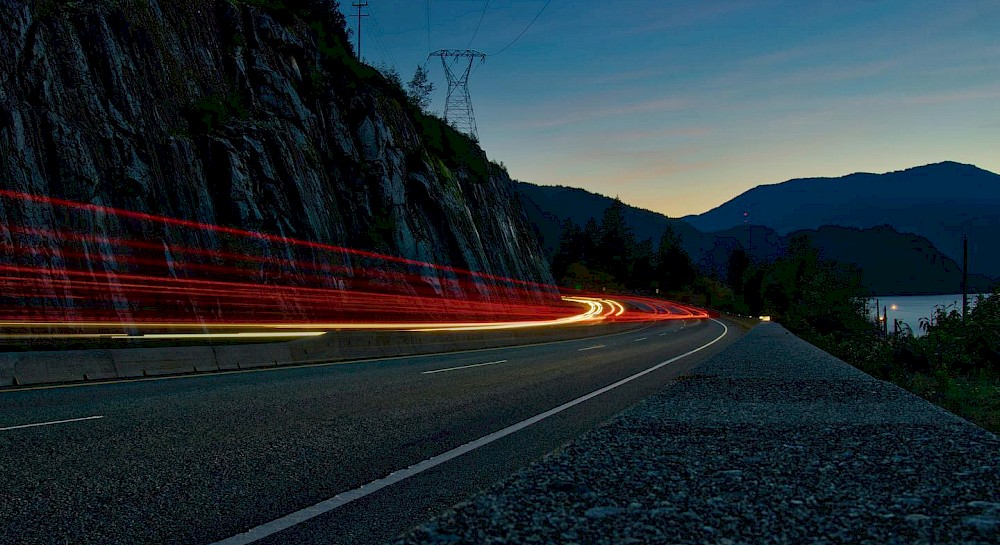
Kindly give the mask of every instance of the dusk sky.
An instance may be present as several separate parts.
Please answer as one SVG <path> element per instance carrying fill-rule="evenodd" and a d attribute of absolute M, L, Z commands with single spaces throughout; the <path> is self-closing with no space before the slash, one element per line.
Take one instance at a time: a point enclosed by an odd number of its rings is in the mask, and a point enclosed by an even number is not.
<path fill-rule="evenodd" d="M 949 159 L 1000 172 L 1000 0 L 769 0 L 641 1 L 553 0 L 518 41 L 474 70 L 470 82 L 481 142 L 491 159 L 505 163 L 513 178 L 543 185 L 568 185 L 622 198 L 625 202 L 674 216 L 703 212 L 754 186 L 800 177 L 845 175 L 854 172 L 885 172 Z M 537 16 L 547 0 L 370 0 L 363 24 L 363 56 L 369 64 L 396 66 L 406 82 L 430 50 L 471 48 L 491 54 L 505 47 Z M 436 87 L 432 109 L 442 113 L 446 85 L 439 59 L 427 63 Z M 351 0 L 341 0 L 343 11 L 350 12 Z"/>

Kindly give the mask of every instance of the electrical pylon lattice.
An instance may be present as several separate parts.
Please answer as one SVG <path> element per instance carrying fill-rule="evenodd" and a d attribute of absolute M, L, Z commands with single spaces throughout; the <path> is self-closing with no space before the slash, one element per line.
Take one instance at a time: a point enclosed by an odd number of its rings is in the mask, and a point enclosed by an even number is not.
<path fill-rule="evenodd" d="M 487 55 L 478 51 L 465 49 L 467 50 L 439 50 L 429 55 L 429 57 L 440 57 L 442 62 L 448 83 L 447 95 L 444 112 L 445 121 L 449 123 L 459 131 L 469 135 L 478 140 L 478 133 L 472 104 L 468 86 L 468 80 L 473 65 L 477 60 L 484 61 Z M 456 67 L 462 67 L 462 70 L 455 70 Z"/>

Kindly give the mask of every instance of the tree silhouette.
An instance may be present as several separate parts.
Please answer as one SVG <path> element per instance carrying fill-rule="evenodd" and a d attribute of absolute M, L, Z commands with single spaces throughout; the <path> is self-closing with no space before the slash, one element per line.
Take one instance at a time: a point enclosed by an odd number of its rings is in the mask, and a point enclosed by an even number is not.
<path fill-rule="evenodd" d="M 586 261 L 587 243 L 583 230 L 568 217 L 562 225 L 558 253 L 553 257 L 552 272 L 555 279 L 560 280 L 565 277 L 571 265 L 575 263 L 582 263 Z"/>
<path fill-rule="evenodd" d="M 681 289 L 695 281 L 697 274 L 689 256 L 680 245 L 680 239 L 669 225 L 661 236 L 656 256 L 656 276 L 662 289 L 666 291 L 676 291 Z"/>
<path fill-rule="evenodd" d="M 744 276 L 751 267 L 750 257 L 742 247 L 738 245 L 730 252 L 727 262 L 726 275 L 727 283 L 733 291 L 736 296 L 742 296 L 744 292 L 744 285 L 745 281 Z"/>
<path fill-rule="evenodd" d="M 632 230 L 627 224 L 624 217 L 625 204 L 617 197 L 605 211 L 600 226 L 596 260 L 600 269 L 609 273 L 621 282 L 628 277 L 630 260 L 633 254 L 635 246 L 635 236 Z"/>
<path fill-rule="evenodd" d="M 583 252 L 581 257 L 581 261 L 591 266 L 597 266 L 597 248 L 600 237 L 600 228 L 595 218 L 591 217 L 586 223 L 584 229 L 584 237 Z"/>
<path fill-rule="evenodd" d="M 417 104 L 421 110 L 426 111 L 430 105 L 431 101 L 431 94 L 435 86 L 429 80 L 427 72 L 422 65 L 418 65 L 411 80 L 408 84 L 407 89 L 408 94 L 413 102 Z"/>
<path fill-rule="evenodd" d="M 633 258 L 630 264 L 630 272 L 628 278 L 624 279 L 626 286 L 636 289 L 647 290 L 651 289 L 656 276 L 656 271 L 654 263 L 655 257 L 653 250 L 652 239 L 646 239 L 636 244 Z"/>

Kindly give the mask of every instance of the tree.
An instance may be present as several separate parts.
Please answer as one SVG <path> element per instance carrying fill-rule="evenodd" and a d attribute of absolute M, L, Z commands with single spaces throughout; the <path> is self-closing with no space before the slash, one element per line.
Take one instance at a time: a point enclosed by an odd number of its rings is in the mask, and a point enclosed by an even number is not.
<path fill-rule="evenodd" d="M 697 276 L 695 269 L 690 257 L 681 246 L 680 239 L 668 225 L 660 239 L 656 256 L 656 276 L 662 289 L 666 291 L 677 291 L 694 282 Z"/>
<path fill-rule="evenodd" d="M 403 84 L 398 70 L 394 67 L 380 64 L 377 68 L 391 85 L 397 89 L 403 92 Z"/>
<path fill-rule="evenodd" d="M 583 239 L 583 262 L 592 267 L 596 265 L 596 259 L 597 249 L 600 238 L 600 229 L 596 220 L 594 217 L 590 217 L 585 224 Z"/>
<path fill-rule="evenodd" d="M 584 240 L 584 235 L 580 227 L 568 217 L 563 224 L 561 233 L 559 246 L 557 254 L 553 257 L 552 270 L 553 276 L 558 280 L 562 279 L 568 271 L 570 266 L 575 263 L 581 263 L 585 261 L 586 247 L 586 243 Z"/>
<path fill-rule="evenodd" d="M 764 303 L 763 292 L 763 284 L 766 274 L 766 270 L 759 268 L 752 272 L 744 285 L 744 292 L 743 297 L 748 309 L 750 316 L 757 316 L 761 315 Z"/>
<path fill-rule="evenodd" d="M 604 212 L 600 227 L 596 261 L 600 269 L 611 274 L 619 281 L 624 283 L 628 276 L 630 263 L 634 254 L 636 243 L 634 232 L 627 224 L 624 216 L 625 204 L 617 197 Z"/>
<path fill-rule="evenodd" d="M 794 331 L 814 332 L 822 335 L 847 331 L 857 331 L 871 329 L 865 310 L 867 293 L 862 284 L 860 270 L 855 266 L 842 264 L 822 258 L 818 251 L 805 236 L 796 236 L 790 240 L 787 254 L 770 265 L 767 275 L 762 281 L 764 300 L 762 306 L 768 314 L 778 314 L 782 324 Z"/>
<path fill-rule="evenodd" d="M 631 288 L 643 290 L 648 290 L 652 288 L 655 277 L 654 256 L 652 239 L 645 239 L 636 245 L 629 276 L 624 283 Z"/>
<path fill-rule="evenodd" d="M 751 267 L 751 261 L 749 256 L 741 246 L 737 245 L 732 250 L 727 261 L 727 283 L 736 296 L 742 296 L 744 292 L 744 285 L 745 281 L 744 276 Z"/>
<path fill-rule="evenodd" d="M 335 50 L 342 50 L 355 57 L 357 56 L 350 44 L 350 36 L 354 31 L 347 28 L 347 23 L 342 11 L 338 0 L 307 0 L 299 3 L 290 3 L 290 7 L 302 16 L 311 29 L 317 32 L 322 47 L 327 49 L 323 52 L 328 56 Z M 270 2 L 276 6 L 283 6 L 283 2 Z"/>
<path fill-rule="evenodd" d="M 411 80 L 408 84 L 408 94 L 413 101 L 419 106 L 421 110 L 426 111 L 431 102 L 431 94 L 435 86 L 430 81 L 426 70 L 420 65 L 418 65 Z"/>

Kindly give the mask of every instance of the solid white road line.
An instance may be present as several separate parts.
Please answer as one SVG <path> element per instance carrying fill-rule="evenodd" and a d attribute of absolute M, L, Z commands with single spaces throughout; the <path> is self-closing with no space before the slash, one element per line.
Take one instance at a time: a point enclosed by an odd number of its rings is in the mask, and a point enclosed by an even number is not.
<path fill-rule="evenodd" d="M 441 369 L 425 371 L 420 374 L 431 374 L 452 371 L 462 369 L 492 365 L 506 362 L 509 360 L 499 360 L 497 361 L 467 365 L 463 366 Z"/>
<path fill-rule="evenodd" d="M 724 327 L 724 331 L 720 336 L 706 344 L 587 394 L 532 417 L 413 465 L 405 469 L 398 470 L 385 477 L 366 484 L 360 487 L 337 495 L 327 500 L 251 529 L 246 532 L 210 545 L 247 545 L 282 531 L 313 518 L 322 515 L 348 503 L 366 496 L 505 437 L 643 376 L 714 345 L 728 334 L 728 328 L 722 322 L 712 319 Z"/>
<path fill-rule="evenodd" d="M 29 424 L 7 427 L 0 428 L 0 431 L 5 431 L 12 430 L 35 427 L 53 425 L 99 419 L 104 418 L 104 416 L 90 416 L 79 418 L 38 423 Z"/>
<path fill-rule="evenodd" d="M 578 351 L 585 351 L 602 348 L 606 346 L 606 345 L 601 344 L 603 345 L 597 345 L 585 348 L 578 349 Z"/>

